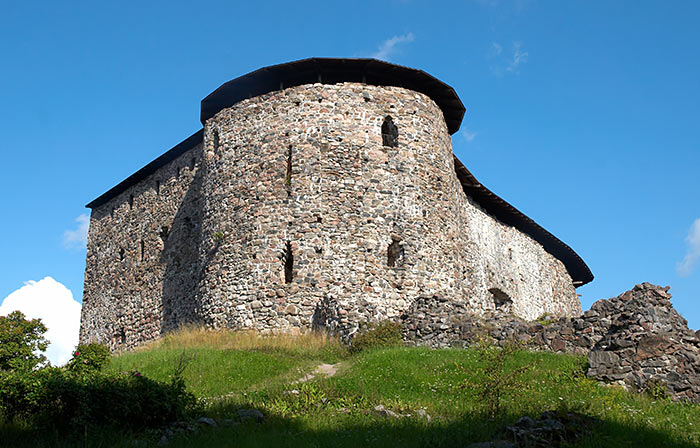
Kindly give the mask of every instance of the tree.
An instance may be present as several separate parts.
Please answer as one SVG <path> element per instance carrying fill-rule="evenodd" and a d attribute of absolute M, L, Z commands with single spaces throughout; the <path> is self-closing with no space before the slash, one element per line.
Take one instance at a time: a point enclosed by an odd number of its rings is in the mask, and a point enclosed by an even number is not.
<path fill-rule="evenodd" d="M 42 353 L 47 347 L 49 342 L 45 339 L 44 334 L 47 330 L 40 319 L 27 320 L 22 312 L 15 311 L 6 316 L 0 316 L 0 370 L 30 370 L 46 362 L 46 358 Z"/>

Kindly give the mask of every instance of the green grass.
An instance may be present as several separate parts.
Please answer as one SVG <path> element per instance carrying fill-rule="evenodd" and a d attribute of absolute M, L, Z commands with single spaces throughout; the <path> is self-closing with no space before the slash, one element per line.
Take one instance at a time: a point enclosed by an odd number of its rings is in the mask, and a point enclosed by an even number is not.
<path fill-rule="evenodd" d="M 232 350 L 220 350 L 208 348 L 198 349 L 160 349 L 149 352 L 129 353 L 116 358 L 108 368 L 119 371 L 137 370 L 148 377 L 167 381 L 182 357 L 187 365 L 183 374 L 189 390 L 199 397 L 216 397 L 232 393 L 238 393 L 255 389 L 271 382 L 290 381 L 302 375 L 304 371 L 312 370 L 314 360 L 295 357 L 290 354 Z"/>
<path fill-rule="evenodd" d="M 267 417 L 263 424 L 247 423 L 204 430 L 174 438 L 168 446 L 249 447 L 287 446 L 334 447 L 368 446 L 443 447 L 461 446 L 500 437 L 504 426 L 524 415 L 536 416 L 547 410 L 576 411 L 596 418 L 591 433 L 577 442 L 576 447 L 700 447 L 700 406 L 676 403 L 627 392 L 621 388 L 602 386 L 584 376 L 585 358 L 522 350 L 507 361 L 506 372 L 529 366 L 518 382 L 519 388 L 503 397 L 502 412 L 495 418 L 490 418 L 476 386 L 483 378 L 482 364 L 476 350 L 408 348 L 377 349 L 349 355 L 332 342 L 307 342 L 297 346 L 279 339 L 276 343 L 251 339 L 245 343 L 222 336 L 216 344 L 203 338 L 171 340 L 143 350 L 115 357 L 110 368 L 118 370 L 137 370 L 154 379 L 167 380 L 181 359 L 190 359 L 184 377 L 191 391 L 201 398 L 226 397 L 205 400 L 199 415 L 234 419 L 239 408 L 261 409 Z M 127 435 L 116 432 L 82 434 L 81 440 L 61 441 L 51 434 L 32 434 L 33 444 L 22 440 L 30 428 L 0 425 L 0 446 L 6 441 L 11 446 L 133 446 L 136 438 L 145 446 L 156 446 L 159 433 Z M 342 359 L 342 367 L 335 377 L 296 384 L 291 383 L 320 362 L 335 362 Z M 393 420 L 376 415 L 372 410 L 378 404 L 410 417 Z M 425 409 L 433 417 L 430 423 L 415 416 L 418 409 Z M 299 390 L 298 396 L 287 392 L 292 389 Z"/>

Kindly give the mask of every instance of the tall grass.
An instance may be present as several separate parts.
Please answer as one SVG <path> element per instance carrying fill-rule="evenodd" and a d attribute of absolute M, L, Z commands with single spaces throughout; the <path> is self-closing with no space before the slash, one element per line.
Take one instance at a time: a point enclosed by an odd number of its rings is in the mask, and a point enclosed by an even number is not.
<path fill-rule="evenodd" d="M 167 334 L 161 338 L 142 347 L 137 351 L 150 351 L 156 349 L 167 349 L 171 348 L 184 349 L 199 349 L 204 348 L 220 350 L 260 351 L 265 352 L 283 352 L 307 358 L 312 357 L 334 360 L 346 356 L 346 348 L 338 339 L 325 332 L 312 331 L 297 333 L 275 333 L 263 334 L 254 330 L 233 331 L 229 330 L 214 330 L 201 327 L 189 326 Z"/>

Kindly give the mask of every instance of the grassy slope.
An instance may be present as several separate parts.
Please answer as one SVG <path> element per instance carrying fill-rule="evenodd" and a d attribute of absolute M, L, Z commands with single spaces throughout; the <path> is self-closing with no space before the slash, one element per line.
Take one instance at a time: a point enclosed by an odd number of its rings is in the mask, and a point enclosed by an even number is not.
<path fill-rule="evenodd" d="M 345 359 L 338 376 L 316 380 L 304 385 L 289 385 L 290 381 L 311 370 L 316 363 L 337 361 L 342 355 L 339 347 L 317 344 L 312 347 L 269 344 L 255 348 L 255 341 L 250 344 L 233 344 L 224 349 L 199 347 L 195 342 L 183 352 L 197 354 L 184 374 L 193 391 L 201 397 L 228 395 L 224 400 L 209 401 L 205 414 L 223 418 L 235 417 L 236 408 L 251 407 L 262 409 L 269 418 L 263 425 L 246 425 L 207 431 L 174 441 L 173 446 L 230 446 L 232 442 L 237 446 L 354 446 L 362 444 L 376 446 L 461 446 L 469 442 L 489 440 L 499 435 L 503 426 L 523 415 L 535 416 L 546 410 L 575 410 L 599 419 L 592 434 L 576 446 L 700 446 L 700 407 L 654 400 L 642 395 L 628 393 L 617 387 L 603 387 L 581 375 L 586 361 L 580 357 L 533 352 L 518 352 L 507 367 L 532 366 L 523 374 L 521 388 L 504 397 L 504 413 L 495 421 L 486 417 L 483 403 L 473 388 L 465 387 L 465 379 L 479 382 L 479 361 L 474 350 L 432 350 L 421 348 L 397 348 L 368 351 Z M 184 350 L 173 341 L 167 345 L 117 357 L 112 368 L 136 368 L 155 378 L 166 379 Z M 414 415 L 422 407 L 434 418 L 429 425 L 415 416 L 392 421 L 375 415 L 370 411 L 377 403 L 401 413 Z M 293 388 L 300 390 L 299 396 L 283 393 Z"/>
<path fill-rule="evenodd" d="M 268 417 L 263 424 L 246 424 L 203 430 L 197 434 L 176 438 L 167 446 L 240 446 L 245 447 L 290 446 L 379 446 L 432 447 L 465 446 L 469 443 L 489 440 L 500 435 L 503 426 L 526 414 L 535 416 L 546 410 L 575 410 L 599 419 L 590 435 L 574 446 L 584 447 L 647 446 L 700 447 L 700 407 L 669 402 L 598 385 L 581 374 L 586 361 L 579 357 L 530 352 L 518 352 L 507 367 L 512 372 L 519 366 L 530 366 L 516 392 L 504 397 L 504 410 L 496 420 L 487 418 L 484 405 L 475 390 L 463 385 L 480 381 L 480 362 L 474 350 L 406 348 L 379 349 L 348 356 L 337 343 L 316 337 L 262 339 L 254 335 L 191 333 L 169 338 L 144 350 L 115 357 L 110 368 L 120 370 L 136 369 L 153 379 L 167 380 L 182 359 L 189 359 L 184 376 L 191 390 L 200 398 L 206 398 L 201 415 L 234 419 L 239 408 L 260 408 Z M 312 369 L 318 362 L 336 362 L 343 359 L 339 374 L 332 378 L 314 380 L 302 385 L 290 383 Z M 135 446 L 129 438 L 96 434 L 88 437 L 88 446 Z M 413 416 L 394 420 L 378 416 L 370 410 L 377 404 Z M 429 424 L 414 415 L 422 407 L 434 418 Z M 158 434 L 145 439 L 145 446 L 155 444 Z M 297 388 L 299 395 L 284 393 Z"/>

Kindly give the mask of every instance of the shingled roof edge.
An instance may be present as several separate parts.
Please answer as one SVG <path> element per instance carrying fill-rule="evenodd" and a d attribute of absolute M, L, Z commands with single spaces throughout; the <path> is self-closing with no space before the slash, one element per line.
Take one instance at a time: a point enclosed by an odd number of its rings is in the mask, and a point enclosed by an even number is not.
<path fill-rule="evenodd" d="M 452 87 L 424 71 L 372 58 L 308 58 L 264 67 L 256 70 L 224 83 L 202 100 L 201 105 L 200 120 L 203 124 L 221 110 L 247 98 L 256 96 L 294 86 L 317 83 L 361 82 L 370 85 L 378 85 L 403 87 L 423 93 L 431 98 L 441 109 L 450 134 L 456 133 L 459 129 L 466 110 L 463 104 Z"/>

